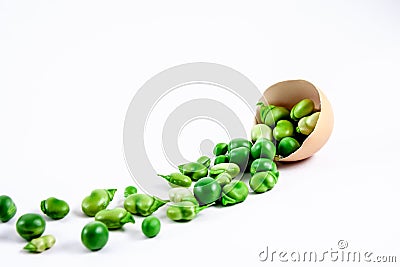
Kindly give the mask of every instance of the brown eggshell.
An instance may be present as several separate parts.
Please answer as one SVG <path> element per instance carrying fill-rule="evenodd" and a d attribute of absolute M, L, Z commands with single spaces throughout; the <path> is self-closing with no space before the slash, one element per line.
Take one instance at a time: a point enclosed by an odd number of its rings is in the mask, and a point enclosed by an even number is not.
<path fill-rule="evenodd" d="M 278 160 L 283 162 L 297 161 L 308 158 L 322 148 L 329 138 L 332 132 L 334 123 L 334 118 L 331 105 L 324 93 L 318 88 L 309 82 L 304 80 L 288 80 L 272 85 L 264 91 L 263 96 L 259 101 L 266 104 L 285 107 L 290 110 L 293 106 L 301 100 L 307 98 L 312 99 L 315 105 L 315 109 L 321 112 L 315 128 L 311 134 L 306 138 L 301 146 L 298 150 L 286 157 Z M 260 119 L 259 108 L 257 108 L 256 118 L 255 119 L 256 123 L 262 123 Z"/>

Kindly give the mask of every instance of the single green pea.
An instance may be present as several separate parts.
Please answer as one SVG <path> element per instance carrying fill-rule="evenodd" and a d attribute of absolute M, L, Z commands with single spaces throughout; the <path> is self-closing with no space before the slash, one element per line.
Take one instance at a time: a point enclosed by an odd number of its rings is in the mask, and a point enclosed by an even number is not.
<path fill-rule="evenodd" d="M 290 116 L 293 120 L 297 121 L 306 116 L 310 114 L 314 109 L 314 102 L 310 99 L 303 99 L 293 106 L 290 112 Z"/>
<path fill-rule="evenodd" d="M 270 171 L 275 172 L 276 176 L 279 176 L 279 173 L 275 162 L 269 159 L 265 158 L 261 158 L 253 161 L 250 171 L 252 177 L 255 173 L 261 172 Z"/>
<path fill-rule="evenodd" d="M 278 154 L 283 157 L 287 157 L 288 156 L 297 150 L 300 146 L 299 142 L 296 139 L 292 137 L 285 137 L 279 142 L 278 147 Z"/>
<path fill-rule="evenodd" d="M 226 172 L 225 172 L 218 174 L 215 178 L 215 179 L 217 182 L 221 187 L 222 188 L 226 185 L 230 183 L 232 180 L 232 178 L 230 174 Z"/>
<path fill-rule="evenodd" d="M 108 229 L 112 230 L 115 229 L 119 229 L 123 227 L 126 223 L 135 223 L 135 221 L 131 213 L 130 213 L 123 208 L 117 207 L 119 208 L 100 210 L 95 216 L 95 220 L 98 221 L 102 222 L 106 225 Z"/>
<path fill-rule="evenodd" d="M 190 201 L 183 201 L 181 202 L 175 203 L 167 208 L 167 217 L 174 221 L 180 222 L 185 221 L 189 221 L 195 218 L 199 212 L 210 206 L 211 205 L 206 205 L 201 207 Z"/>
<path fill-rule="evenodd" d="M 271 141 L 273 140 L 273 138 L 272 129 L 268 126 L 265 124 L 257 124 L 253 126 L 251 130 L 251 140 L 254 142 L 261 138 L 265 138 Z"/>
<path fill-rule="evenodd" d="M 33 239 L 40 237 L 43 233 L 46 227 L 46 223 L 42 216 L 38 214 L 32 213 L 28 213 L 21 216 L 16 223 L 16 229 L 18 233 L 20 236 L 28 241 L 30 241 Z"/>
<path fill-rule="evenodd" d="M 241 172 L 245 172 L 245 170 L 249 162 L 250 158 L 250 149 L 246 147 L 240 147 L 230 150 L 228 153 L 229 162 L 237 164 L 240 168 Z"/>
<path fill-rule="evenodd" d="M 220 174 L 225 172 L 229 174 L 232 178 L 236 177 L 240 172 L 240 167 L 235 163 L 219 163 L 221 164 L 214 165 L 214 166 L 210 168 L 210 177 L 215 177 Z"/>
<path fill-rule="evenodd" d="M 305 135 L 309 135 L 315 128 L 319 118 L 320 114 L 320 112 L 316 112 L 312 114 L 312 115 L 304 117 L 299 120 L 298 125 L 296 128 L 296 130 L 297 132 Z"/>
<path fill-rule="evenodd" d="M 228 184 L 223 187 L 222 192 L 221 202 L 223 206 L 225 206 L 237 204 L 242 202 L 247 198 L 249 191 L 247 185 L 242 181 L 232 181 L 232 182 Z"/>
<path fill-rule="evenodd" d="M 273 135 L 276 140 L 279 141 L 284 137 L 293 136 L 294 131 L 294 127 L 292 123 L 290 121 L 286 120 L 281 120 L 277 122 L 276 126 L 273 131 Z"/>
<path fill-rule="evenodd" d="M 201 164 L 203 165 L 207 168 L 211 167 L 210 166 L 211 160 L 208 156 L 202 156 L 198 158 L 196 162 Z"/>
<path fill-rule="evenodd" d="M 263 193 L 273 188 L 277 182 L 278 178 L 274 172 L 270 171 L 265 171 L 267 172 L 258 172 L 256 173 L 250 178 L 249 183 L 251 189 L 256 193 Z"/>
<path fill-rule="evenodd" d="M 81 233 L 81 240 L 84 246 L 88 249 L 92 251 L 97 251 L 101 249 L 107 244 L 109 236 L 109 232 L 107 226 L 103 223 L 99 221 L 92 221 L 84 226 Z"/>
<path fill-rule="evenodd" d="M 188 197 L 193 197 L 193 193 L 187 188 L 181 187 L 177 187 L 175 188 L 171 188 L 168 192 L 169 198 L 171 202 L 181 202 L 183 198 Z"/>
<path fill-rule="evenodd" d="M 221 194 L 221 187 L 218 182 L 214 179 L 210 177 L 204 177 L 199 180 L 198 180 L 194 186 L 193 191 L 194 195 L 198 201 L 199 203 L 204 205 L 212 203 L 219 199 Z"/>
<path fill-rule="evenodd" d="M 38 238 L 32 239 L 23 249 L 28 251 L 29 252 L 40 253 L 44 251 L 53 247 L 56 241 L 55 237 L 52 235 L 46 235 Z"/>
<path fill-rule="evenodd" d="M 222 163 L 228 163 L 229 161 L 229 160 L 228 156 L 224 155 L 220 155 L 216 157 L 215 157 L 214 161 L 214 165 L 216 165 Z"/>
<path fill-rule="evenodd" d="M 40 206 L 41 209 L 44 214 L 53 219 L 56 220 L 64 218 L 69 213 L 70 209 L 68 203 L 63 200 L 58 199 L 53 197 L 48 198 L 48 199 L 41 201 Z"/>
<path fill-rule="evenodd" d="M 146 217 L 142 222 L 141 228 L 143 233 L 146 237 L 151 238 L 155 237 L 160 232 L 161 226 L 160 220 L 157 217 L 153 216 L 148 216 L 150 217 Z"/>
<path fill-rule="evenodd" d="M 17 211 L 17 208 L 15 204 L 12 199 L 9 196 L 3 195 L 1 196 L 0 197 L 0 221 L 4 223 L 7 222 L 14 217 Z"/>
<path fill-rule="evenodd" d="M 201 178 L 207 176 L 208 172 L 208 168 L 202 164 L 201 164 L 197 162 L 191 162 L 189 163 L 183 164 L 178 166 L 179 171 L 183 174 L 188 176 L 194 181 L 196 181 Z"/>
<path fill-rule="evenodd" d="M 249 140 L 242 138 L 234 138 L 236 139 L 232 139 L 228 144 L 228 152 L 232 151 L 232 150 L 237 148 L 244 147 L 250 149 L 252 145 L 252 144 Z"/>
<path fill-rule="evenodd" d="M 285 119 L 290 119 L 290 112 L 287 108 L 283 107 L 280 107 L 272 105 L 265 105 L 264 103 L 260 102 L 261 103 L 256 104 L 260 106 L 260 118 L 262 122 L 270 127 L 272 127 L 279 121 Z"/>
<path fill-rule="evenodd" d="M 164 175 L 158 174 L 158 175 L 166 180 L 170 183 L 171 187 L 190 187 L 192 182 L 191 178 L 188 176 L 181 173 L 173 173 L 169 175 Z"/>
<path fill-rule="evenodd" d="M 127 197 L 124 202 L 124 208 L 131 213 L 135 215 L 140 215 L 145 217 L 150 215 L 168 202 L 170 201 L 166 200 L 162 200 L 154 196 L 150 196 L 145 194 L 135 194 Z"/>
<path fill-rule="evenodd" d="M 225 155 L 227 153 L 228 149 L 228 144 L 224 143 L 220 143 L 216 144 L 213 150 L 213 154 L 216 156 Z"/>
<path fill-rule="evenodd" d="M 84 198 L 82 202 L 81 207 L 83 213 L 90 217 L 95 217 L 96 213 L 102 210 L 106 209 L 109 204 L 113 199 L 114 196 L 117 189 L 97 189 L 92 191 L 90 195 Z"/>
<path fill-rule="evenodd" d="M 254 144 L 251 149 L 251 155 L 253 159 L 263 158 L 274 159 L 276 152 L 276 148 L 274 143 L 268 139 L 264 138 L 259 138 Z"/>
<path fill-rule="evenodd" d="M 134 194 L 138 193 L 137 192 L 137 188 L 133 186 L 127 186 L 124 191 L 124 197 L 126 198 L 131 195 Z"/>

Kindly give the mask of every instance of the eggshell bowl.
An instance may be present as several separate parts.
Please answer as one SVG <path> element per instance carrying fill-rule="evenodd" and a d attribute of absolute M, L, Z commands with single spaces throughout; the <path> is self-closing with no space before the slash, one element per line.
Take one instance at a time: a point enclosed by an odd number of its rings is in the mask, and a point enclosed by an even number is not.
<path fill-rule="evenodd" d="M 322 148 L 329 138 L 332 132 L 334 123 L 334 118 L 332 108 L 330 102 L 322 91 L 311 83 L 304 80 L 289 80 L 274 84 L 265 90 L 262 97 L 259 101 L 269 105 L 282 106 L 288 108 L 289 110 L 299 101 L 306 98 L 312 99 L 315 105 L 315 110 L 320 110 L 320 115 L 315 128 L 311 134 L 305 139 L 300 148 L 293 153 L 286 157 L 278 159 L 280 161 L 287 162 L 303 160 L 311 156 Z M 255 122 L 258 123 L 262 123 L 260 119 L 259 108 L 257 108 Z"/>

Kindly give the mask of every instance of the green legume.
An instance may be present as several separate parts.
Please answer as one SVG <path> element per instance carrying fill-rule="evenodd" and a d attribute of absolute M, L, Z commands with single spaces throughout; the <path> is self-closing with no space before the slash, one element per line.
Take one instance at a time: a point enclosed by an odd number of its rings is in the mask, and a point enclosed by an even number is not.
<path fill-rule="evenodd" d="M 81 240 L 83 245 L 88 249 L 92 251 L 97 251 L 101 249 L 106 245 L 108 241 L 109 233 L 107 226 L 103 223 L 98 221 L 94 221 L 85 225 L 82 230 L 81 235 Z"/>
<path fill-rule="evenodd" d="M 300 146 L 299 142 L 295 139 L 292 137 L 285 137 L 279 142 L 278 147 L 278 154 L 283 157 L 287 157 L 288 156 L 297 150 Z"/>
<path fill-rule="evenodd" d="M 52 235 L 46 235 L 38 238 L 32 239 L 23 249 L 28 251 L 29 252 L 40 253 L 46 250 L 51 248 L 55 244 L 56 240 L 54 236 Z"/>
<path fill-rule="evenodd" d="M 160 220 L 157 217 L 153 216 L 148 216 L 150 217 L 146 217 L 143 221 L 141 227 L 143 233 L 146 237 L 151 238 L 155 237 L 160 232 L 161 226 Z"/>
<path fill-rule="evenodd" d="M 261 138 L 265 138 L 271 141 L 273 140 L 273 138 L 272 129 L 268 126 L 265 124 L 257 124 L 253 126 L 251 130 L 251 140 L 254 142 Z"/>
<path fill-rule="evenodd" d="M 230 141 L 228 145 L 228 152 L 232 150 L 237 148 L 244 147 L 250 149 L 252 145 L 252 144 L 249 140 L 242 138 L 235 138 Z"/>
<path fill-rule="evenodd" d="M 274 159 L 276 152 L 276 148 L 273 142 L 265 138 L 259 138 L 254 144 L 251 149 L 251 155 L 253 159 L 263 158 Z"/>
<path fill-rule="evenodd" d="M 17 211 L 16 205 L 10 197 L 5 195 L 1 195 L 3 196 L 0 196 L 0 221 L 4 223 L 7 222 L 14 217 Z"/>
<path fill-rule="evenodd" d="M 249 162 L 250 158 L 250 149 L 246 147 L 238 147 L 229 151 L 228 154 L 229 162 L 237 164 L 240 168 L 241 172 L 244 172 Z"/>
<path fill-rule="evenodd" d="M 230 183 L 232 180 L 232 178 L 230 174 L 226 172 L 225 172 L 218 174 L 215 178 L 215 179 L 217 182 L 221 187 L 222 188 L 226 185 Z"/>
<path fill-rule="evenodd" d="M 171 188 L 168 192 L 169 198 L 171 202 L 181 202 L 183 198 L 188 197 L 193 197 L 193 194 L 189 189 L 181 187 L 177 187 L 175 188 Z"/>
<path fill-rule="evenodd" d="M 196 181 L 201 178 L 207 176 L 208 172 L 208 168 L 204 166 L 204 165 L 197 162 L 191 162 L 189 163 L 183 164 L 178 166 L 179 171 L 183 174 L 189 176 L 192 180 Z"/>
<path fill-rule="evenodd" d="M 224 206 L 237 204 L 242 202 L 247 198 L 249 191 L 247 185 L 242 181 L 232 181 L 232 182 L 224 186 L 222 192 L 221 202 Z"/>
<path fill-rule="evenodd" d="M 314 103 L 312 100 L 308 99 L 303 99 L 293 106 L 292 110 L 291 108 L 290 116 L 293 120 L 297 121 L 303 117 L 304 117 L 310 114 L 314 109 Z"/>
<path fill-rule="evenodd" d="M 283 107 L 279 107 L 272 105 L 265 105 L 265 104 L 261 102 L 256 105 L 260 106 L 260 118 L 263 123 L 270 127 L 273 127 L 279 120 L 288 119 L 290 118 L 290 112 L 287 108 Z"/>
<path fill-rule="evenodd" d="M 169 200 L 162 200 L 154 196 L 150 196 L 145 194 L 135 194 L 127 197 L 124 202 L 124 208 L 131 213 L 136 215 L 147 216 L 151 215 L 154 212 L 159 208 L 166 204 Z"/>
<path fill-rule="evenodd" d="M 211 160 L 208 156 L 202 156 L 198 158 L 196 162 L 199 163 L 203 165 L 207 168 L 210 166 Z"/>
<path fill-rule="evenodd" d="M 221 164 L 214 165 L 214 166 L 210 168 L 210 177 L 215 177 L 220 174 L 225 172 L 229 174 L 232 178 L 236 177 L 240 172 L 240 168 L 237 164 L 233 163 L 219 163 Z"/>
<path fill-rule="evenodd" d="M 29 213 L 21 216 L 16 223 L 16 229 L 18 233 L 20 236 L 28 241 L 30 241 L 33 239 L 40 237 L 43 233 L 46 227 L 46 223 L 42 216 L 38 214 L 33 213 Z"/>
<path fill-rule="evenodd" d="M 173 173 L 169 175 L 164 175 L 158 174 L 158 175 L 166 180 L 170 183 L 171 187 L 177 187 L 175 186 L 184 187 L 190 187 L 192 182 L 191 178 L 188 176 L 181 173 Z"/>
<path fill-rule="evenodd" d="M 100 210 L 106 209 L 109 204 L 112 200 L 117 189 L 96 189 L 91 192 L 91 194 L 83 199 L 81 206 L 83 213 L 90 217 L 94 217 Z"/>
<path fill-rule="evenodd" d="M 310 135 L 311 133 L 314 129 L 317 123 L 319 118 L 320 112 L 316 112 L 312 114 L 312 115 L 301 118 L 299 122 L 298 121 L 298 126 L 296 127 L 296 131 L 299 133 L 306 135 Z"/>
<path fill-rule="evenodd" d="M 224 143 L 220 143 L 216 144 L 213 150 L 213 154 L 216 156 L 225 155 L 227 153 L 228 149 L 228 144 Z"/>
<path fill-rule="evenodd" d="M 220 198 L 221 192 L 221 187 L 218 182 L 214 179 L 210 177 L 204 177 L 197 181 L 193 189 L 194 196 L 195 196 L 199 203 L 204 204 L 209 204 L 214 202 Z"/>
<path fill-rule="evenodd" d="M 262 158 L 254 160 L 251 166 L 250 172 L 252 176 L 256 173 L 258 172 L 271 171 L 275 173 L 277 177 L 278 175 L 279 177 L 279 173 L 276 165 L 275 162 L 269 159 L 265 158 Z"/>
<path fill-rule="evenodd" d="M 51 218 L 56 220 L 64 218 L 69 212 L 70 210 L 68 203 L 63 200 L 58 199 L 53 197 L 48 198 L 48 199 L 41 201 L 40 206 L 41 209 L 44 214 Z"/>
<path fill-rule="evenodd" d="M 256 193 L 263 193 L 273 188 L 277 182 L 278 178 L 274 172 L 270 171 L 265 171 L 267 172 L 260 172 L 256 173 L 250 178 L 249 183 L 251 189 Z"/>
<path fill-rule="evenodd" d="M 215 157 L 214 161 L 214 165 L 216 165 L 222 163 L 228 163 L 229 161 L 229 160 L 228 156 L 224 155 L 220 155 L 216 157 Z"/>
<path fill-rule="evenodd" d="M 124 197 L 126 198 L 131 195 L 134 194 L 138 193 L 137 192 L 137 188 L 133 186 L 127 186 L 124 191 Z"/>
<path fill-rule="evenodd" d="M 281 120 L 277 122 L 276 126 L 273 131 L 273 135 L 276 140 L 279 141 L 284 137 L 293 136 L 294 131 L 294 127 L 292 123 L 290 121 L 286 120 Z"/>
<path fill-rule="evenodd" d="M 108 229 L 119 229 L 123 227 L 126 223 L 135 223 L 135 221 L 132 215 L 127 211 L 123 208 L 117 207 L 119 208 L 100 210 L 95 216 L 95 220 L 98 221 L 102 222 L 106 225 Z"/>
<path fill-rule="evenodd" d="M 176 203 L 175 203 L 167 208 L 167 217 L 174 221 L 189 221 L 195 218 L 199 212 L 208 207 L 210 206 L 208 205 L 200 207 L 199 206 L 199 205 L 194 203 L 190 201 L 184 201 Z"/>

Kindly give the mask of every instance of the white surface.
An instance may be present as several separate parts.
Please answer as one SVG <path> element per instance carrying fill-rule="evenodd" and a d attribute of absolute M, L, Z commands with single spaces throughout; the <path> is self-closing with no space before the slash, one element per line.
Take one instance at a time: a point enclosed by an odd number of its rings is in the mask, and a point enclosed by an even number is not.
<path fill-rule="evenodd" d="M 398 154 L 399 148 L 398 99 L 400 59 L 400 4 L 396 1 L 281 1 L 269 4 L 264 1 L 235 3 L 229 1 L 202 1 L 193 4 L 186 1 L 137 1 L 6 1 L 0 0 L 0 193 L 12 196 L 19 208 L 17 216 L 8 223 L 0 225 L 0 262 L 27 263 L 31 266 L 82 264 L 105 266 L 110 263 L 137 266 L 149 264 L 202 266 L 211 263 L 238 265 L 267 265 L 271 262 L 259 262 L 258 255 L 266 246 L 278 250 L 336 250 L 338 239 L 349 241 L 349 250 L 373 251 L 377 255 L 396 255 L 400 262 L 398 237 L 400 233 L 398 206 L 399 201 Z M 225 209 L 210 208 L 188 224 L 176 224 L 165 218 L 165 208 L 156 213 L 162 220 L 162 232 L 154 239 L 145 239 L 140 230 L 140 217 L 123 231 L 112 232 L 107 247 L 96 253 L 88 253 L 80 243 L 80 230 L 87 221 L 79 212 L 81 199 L 94 188 L 113 187 L 120 189 L 112 206 L 118 205 L 124 187 L 132 182 L 124 162 L 122 150 L 122 130 L 126 109 L 137 89 L 149 78 L 168 67 L 195 61 L 215 62 L 229 66 L 248 76 L 262 90 L 276 82 L 288 79 L 304 78 L 322 88 L 331 101 L 335 114 L 335 127 L 332 137 L 324 148 L 309 160 L 281 168 L 281 177 L 276 188 L 267 194 L 249 196 L 245 203 Z M 73 211 L 64 221 L 48 222 L 46 233 L 52 233 L 58 238 L 55 247 L 40 255 L 29 255 L 21 251 L 24 243 L 13 230 L 16 218 L 26 212 L 39 212 L 39 201 L 50 196 L 56 196 L 69 202 Z M 338 265 L 327 260 L 325 264 Z"/>

